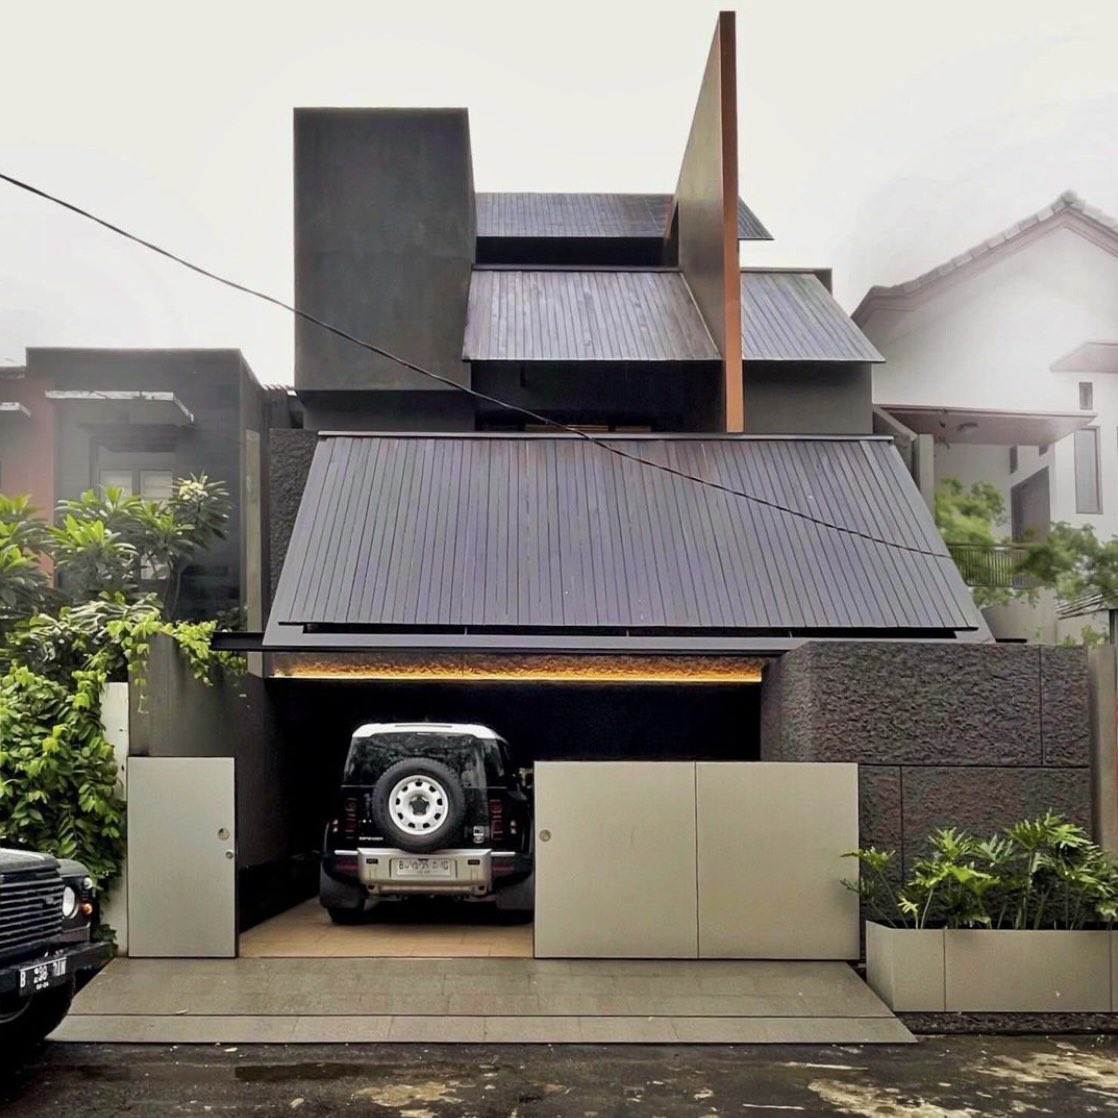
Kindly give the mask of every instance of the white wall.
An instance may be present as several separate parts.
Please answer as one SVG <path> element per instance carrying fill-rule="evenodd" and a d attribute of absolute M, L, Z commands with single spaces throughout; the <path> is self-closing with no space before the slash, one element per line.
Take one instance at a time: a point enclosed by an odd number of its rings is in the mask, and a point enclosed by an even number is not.
<path fill-rule="evenodd" d="M 991 469 L 985 479 L 999 486 L 1008 500 L 1009 488 L 1045 465 L 1050 470 L 1052 519 L 1094 525 L 1101 538 L 1118 535 L 1118 375 L 1053 373 L 1049 366 L 1088 340 L 1118 340 L 1118 256 L 1068 228 L 1056 227 L 991 264 L 979 266 L 930 296 L 913 298 L 907 311 L 879 306 L 861 323 L 865 332 L 888 360 L 874 370 L 874 403 L 935 405 L 1005 410 L 1079 412 L 1079 382 L 1092 382 L 1100 443 L 1102 514 L 1077 514 L 1075 507 L 1074 448 L 1071 436 L 1059 441 L 1042 457 L 1035 448 L 1020 447 L 1018 471 L 1008 476 L 1008 447 L 989 448 L 992 453 L 984 456 L 979 448 L 936 448 L 937 477 L 953 474 L 963 480 L 977 480 L 980 468 Z"/>

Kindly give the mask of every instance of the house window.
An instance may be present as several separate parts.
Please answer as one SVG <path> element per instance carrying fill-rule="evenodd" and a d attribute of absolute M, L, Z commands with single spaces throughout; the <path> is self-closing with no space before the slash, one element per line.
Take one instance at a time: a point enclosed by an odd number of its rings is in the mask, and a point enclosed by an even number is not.
<path fill-rule="evenodd" d="M 103 491 L 111 488 L 120 490 L 127 496 L 138 494 L 146 500 L 165 501 L 173 495 L 174 471 L 158 469 L 121 469 L 107 468 L 98 471 L 98 483 Z M 164 580 L 170 575 L 166 564 L 149 562 L 146 558 L 140 566 L 140 583 L 150 583 Z"/>
<path fill-rule="evenodd" d="M 173 472 L 169 470 L 146 469 L 142 470 L 116 469 L 100 469 L 98 476 L 98 484 L 103 491 L 112 488 L 121 490 L 127 497 L 137 494 L 147 500 L 166 500 L 173 494 Z"/>
<path fill-rule="evenodd" d="M 1079 398 L 1079 408 L 1085 410 L 1091 410 L 1093 407 L 1093 383 L 1089 382 L 1080 382 L 1078 386 Z"/>
<path fill-rule="evenodd" d="M 1018 447 L 1015 445 L 1010 447 L 1009 454 L 1009 468 L 1011 473 L 1015 473 L 1018 469 Z"/>
<path fill-rule="evenodd" d="M 1098 428 L 1094 427 L 1087 427 L 1074 432 L 1076 508 L 1078 513 L 1097 514 L 1102 512 L 1101 501 Z"/>

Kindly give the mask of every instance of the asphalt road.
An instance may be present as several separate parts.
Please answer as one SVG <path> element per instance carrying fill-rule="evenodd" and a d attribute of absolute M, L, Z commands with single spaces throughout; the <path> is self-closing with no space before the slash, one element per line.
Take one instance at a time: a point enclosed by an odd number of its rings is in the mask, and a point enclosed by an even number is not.
<path fill-rule="evenodd" d="M 492 1118 L 585 1118 L 753 1115 L 763 1118 L 852 1115 L 868 1118 L 978 1118 L 1118 1114 L 1118 1037 L 1023 1038 L 929 1038 L 916 1047 L 489 1047 L 359 1046 L 181 1047 L 49 1045 L 30 1063 L 4 1073 L 0 1086 L 0 1114 L 23 1118 L 197 1115 L 367 1115 L 371 1118 Z"/>

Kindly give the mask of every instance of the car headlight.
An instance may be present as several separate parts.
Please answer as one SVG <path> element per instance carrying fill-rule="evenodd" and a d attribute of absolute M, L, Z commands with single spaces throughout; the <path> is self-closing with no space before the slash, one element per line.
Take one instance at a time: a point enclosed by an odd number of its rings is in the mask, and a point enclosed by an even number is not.
<path fill-rule="evenodd" d="M 71 920 L 77 913 L 79 905 L 79 899 L 78 895 L 70 885 L 65 885 L 62 896 L 62 915 L 64 920 Z"/>

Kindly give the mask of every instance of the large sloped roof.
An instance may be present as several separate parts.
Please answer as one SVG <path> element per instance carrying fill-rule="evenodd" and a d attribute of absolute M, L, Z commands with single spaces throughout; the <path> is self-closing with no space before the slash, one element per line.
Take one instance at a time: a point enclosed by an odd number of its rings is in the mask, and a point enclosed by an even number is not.
<path fill-rule="evenodd" d="M 353 646 L 376 647 L 376 633 L 397 632 L 678 634 L 796 634 L 915 631 L 943 635 L 981 627 L 981 619 L 891 441 L 867 438 L 640 437 L 610 439 L 606 445 L 799 512 L 800 517 L 624 458 L 571 436 L 321 435 L 277 590 L 266 639 L 268 647 L 298 647 L 301 635 L 350 634 Z"/>
<path fill-rule="evenodd" d="M 500 192 L 476 194 L 477 236 L 482 237 L 548 238 L 659 238 L 665 234 L 673 200 L 671 194 L 539 192 Z M 738 205 L 738 236 L 740 240 L 772 240 L 771 236 L 750 208 L 739 198 Z"/>

